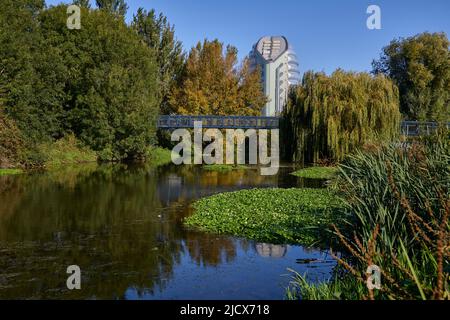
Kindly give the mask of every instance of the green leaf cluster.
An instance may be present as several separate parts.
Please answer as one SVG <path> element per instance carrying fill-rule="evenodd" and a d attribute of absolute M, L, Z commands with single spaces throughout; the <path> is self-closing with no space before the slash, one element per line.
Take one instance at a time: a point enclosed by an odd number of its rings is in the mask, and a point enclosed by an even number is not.
<path fill-rule="evenodd" d="M 325 167 L 315 166 L 313 167 L 309 167 L 298 170 L 290 174 L 303 178 L 316 179 L 333 179 L 338 171 L 338 167 Z"/>
<path fill-rule="evenodd" d="M 342 205 L 340 201 L 333 192 L 325 189 L 303 189 L 294 188 L 290 189 L 261 189 L 243 190 L 235 192 L 223 193 L 202 199 L 194 203 L 194 214 L 186 219 L 185 223 L 189 226 L 195 227 L 201 230 L 221 234 L 228 234 L 271 243 L 299 243 L 305 245 L 320 245 L 326 242 L 329 236 L 328 229 L 330 224 L 339 220 L 340 212 Z"/>
<path fill-rule="evenodd" d="M 98 153 L 103 160 L 124 160 L 145 158 L 147 147 L 155 142 L 155 121 L 159 111 L 158 84 L 158 68 L 155 51 L 143 43 L 140 35 L 132 28 L 126 25 L 122 17 L 107 10 L 94 10 L 83 7 L 81 13 L 81 30 L 69 30 L 66 25 L 67 17 L 67 6 L 61 5 L 45 9 L 42 1 L 20 0 L 4 0 L 0 17 L 0 100 L 7 115 L 14 120 L 23 134 L 28 150 L 39 144 L 55 141 L 71 133 L 89 147 Z M 118 1 L 114 6 L 120 11 L 123 7 Z"/>

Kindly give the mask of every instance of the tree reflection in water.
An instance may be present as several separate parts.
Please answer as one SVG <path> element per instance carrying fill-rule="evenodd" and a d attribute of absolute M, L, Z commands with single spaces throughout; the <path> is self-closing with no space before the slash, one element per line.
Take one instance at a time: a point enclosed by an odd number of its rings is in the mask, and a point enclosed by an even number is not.
<path fill-rule="evenodd" d="M 55 298 L 59 299 L 82 298 L 124 298 L 127 290 L 132 287 L 139 296 L 148 296 L 163 291 L 172 278 L 175 266 L 179 265 L 185 255 L 200 266 L 215 266 L 232 261 L 237 255 L 236 241 L 231 237 L 210 235 L 184 229 L 181 220 L 191 212 L 189 205 L 192 200 L 219 192 L 255 187 L 273 187 L 292 182 L 280 181 L 278 176 L 262 178 L 257 170 L 235 171 L 225 173 L 209 172 L 193 166 L 170 166 L 154 168 L 149 166 L 99 165 L 93 164 L 66 168 L 57 171 L 0 177 L 0 298 Z M 82 290 L 66 290 L 66 267 L 73 264 L 80 265 L 82 272 Z M 255 251 L 274 256 L 283 254 L 283 248 L 257 243 Z M 241 240 L 239 249 L 246 251 L 254 248 L 249 241 Z"/>

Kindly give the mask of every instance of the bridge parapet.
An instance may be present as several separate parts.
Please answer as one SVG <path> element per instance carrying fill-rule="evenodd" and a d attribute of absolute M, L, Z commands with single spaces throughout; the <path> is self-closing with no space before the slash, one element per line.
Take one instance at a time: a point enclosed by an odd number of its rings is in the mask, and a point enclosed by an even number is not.
<path fill-rule="evenodd" d="M 279 129 L 279 118 L 277 117 L 240 116 L 203 116 L 175 115 L 161 115 L 158 120 L 158 128 L 163 129 L 192 128 L 194 128 L 194 121 L 202 121 L 202 128 L 232 129 Z"/>
<path fill-rule="evenodd" d="M 158 128 L 168 130 L 182 128 L 194 128 L 194 121 L 202 121 L 202 128 L 233 129 L 279 129 L 280 123 L 280 117 L 248 116 L 223 116 L 201 115 L 197 116 L 185 115 L 161 115 L 158 120 Z M 429 135 L 436 131 L 440 124 L 433 122 L 404 121 L 401 124 L 401 134 L 407 136 L 414 136 Z M 450 123 L 447 123 L 447 128 L 450 129 Z"/>
<path fill-rule="evenodd" d="M 429 135 L 433 133 L 439 128 L 439 124 L 435 122 L 430 122 L 408 121 L 403 121 L 401 124 L 401 134 L 407 136 L 418 136 Z M 450 123 L 447 123 L 447 129 L 450 129 Z"/>

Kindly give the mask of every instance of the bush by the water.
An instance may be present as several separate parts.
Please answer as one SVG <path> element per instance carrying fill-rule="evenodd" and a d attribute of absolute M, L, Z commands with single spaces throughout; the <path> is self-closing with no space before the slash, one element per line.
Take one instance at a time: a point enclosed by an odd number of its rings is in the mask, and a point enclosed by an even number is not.
<path fill-rule="evenodd" d="M 186 219 L 186 224 L 204 231 L 238 236 L 271 243 L 299 243 L 305 245 L 320 245 L 326 243 L 329 235 L 326 231 L 331 223 L 338 221 L 342 204 L 332 191 L 324 189 L 303 189 L 293 188 L 291 189 L 256 189 L 218 194 L 198 201 L 194 203 L 194 214 Z"/>
<path fill-rule="evenodd" d="M 6 168 L 13 167 L 17 166 L 20 161 L 21 154 L 23 146 L 23 142 L 21 132 L 17 127 L 14 121 L 5 115 L 0 105 L 0 168 Z"/>
<path fill-rule="evenodd" d="M 340 167 L 341 171 L 336 181 L 336 186 L 340 191 L 348 209 L 345 225 L 334 229 L 341 242 L 341 249 L 345 254 L 337 260 L 347 272 L 339 275 L 330 283 L 315 287 L 307 286 L 301 276 L 297 275 L 295 283 L 297 295 L 311 298 L 336 296 L 341 288 L 348 288 L 341 292 L 340 298 L 362 299 L 450 299 L 450 269 L 450 197 L 449 193 L 450 179 L 450 157 L 448 139 L 444 139 L 433 143 L 416 143 L 401 149 L 392 146 L 384 147 L 373 147 L 366 151 L 359 151 L 347 158 Z M 368 265 L 376 265 L 382 269 L 382 290 L 368 290 L 366 286 L 367 270 Z M 290 290 L 290 296 L 295 296 Z"/>
<path fill-rule="evenodd" d="M 399 134 L 399 126 L 400 118 L 398 89 L 389 79 L 382 75 L 372 76 L 366 73 L 355 73 L 338 70 L 330 76 L 320 73 L 306 72 L 303 78 L 302 84 L 292 90 L 288 104 L 283 116 L 283 133 L 288 139 L 292 139 L 292 143 L 284 144 L 284 155 L 287 159 L 304 163 L 315 163 L 324 159 L 339 161 L 365 143 L 369 141 L 390 140 Z"/>
<path fill-rule="evenodd" d="M 171 154 L 171 150 L 166 149 L 161 147 L 149 147 L 147 150 L 147 155 L 148 163 L 153 166 L 155 166 L 164 165 L 172 162 Z"/>
<path fill-rule="evenodd" d="M 74 135 L 69 135 L 52 143 L 48 144 L 44 144 L 39 147 L 39 151 L 45 158 L 45 163 L 44 163 L 46 167 L 52 167 L 69 164 L 92 162 L 97 162 L 97 154 L 77 140 Z"/>

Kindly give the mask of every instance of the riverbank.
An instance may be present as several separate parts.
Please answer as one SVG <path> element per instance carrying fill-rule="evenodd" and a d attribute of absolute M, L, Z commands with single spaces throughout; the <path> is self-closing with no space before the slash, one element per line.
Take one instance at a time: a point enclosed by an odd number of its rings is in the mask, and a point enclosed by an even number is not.
<path fill-rule="evenodd" d="M 328 231 L 330 223 L 338 223 L 342 206 L 341 202 L 332 191 L 325 189 L 293 188 L 289 189 L 275 189 L 255 189 L 219 194 L 199 200 L 193 204 L 194 214 L 184 221 L 187 226 L 208 232 L 220 234 L 228 234 L 263 242 L 301 244 L 307 246 L 319 246 L 328 241 L 330 235 Z"/>
<path fill-rule="evenodd" d="M 203 165 L 202 167 L 203 169 L 208 171 L 223 172 L 228 172 L 234 170 L 244 170 L 249 168 L 248 166 L 235 164 L 229 164 L 231 165 L 223 164 L 212 164 L 210 165 Z"/>
<path fill-rule="evenodd" d="M 152 165 L 154 166 L 158 166 L 168 164 L 172 162 L 171 155 L 171 150 L 160 147 L 149 147 L 147 153 L 147 162 Z"/>
<path fill-rule="evenodd" d="M 309 167 L 301 169 L 291 173 L 293 175 L 297 176 L 297 177 L 313 179 L 331 179 L 335 177 L 339 170 L 337 167 L 330 167 L 316 166 L 312 166 L 314 167 Z"/>
<path fill-rule="evenodd" d="M 31 150 L 24 156 L 28 159 L 32 159 L 32 164 L 25 164 L 12 168 L 0 168 L 0 176 L 23 174 L 31 169 L 41 168 L 45 170 L 52 170 L 60 168 L 64 166 L 71 165 L 91 163 L 95 163 L 100 161 L 98 154 L 94 151 L 82 145 L 73 137 L 69 137 L 57 141 L 51 144 L 44 144 L 38 147 L 37 150 Z M 160 147 L 152 147 L 147 148 L 147 163 L 153 166 L 161 166 L 172 162 L 171 157 L 171 151 Z"/>

